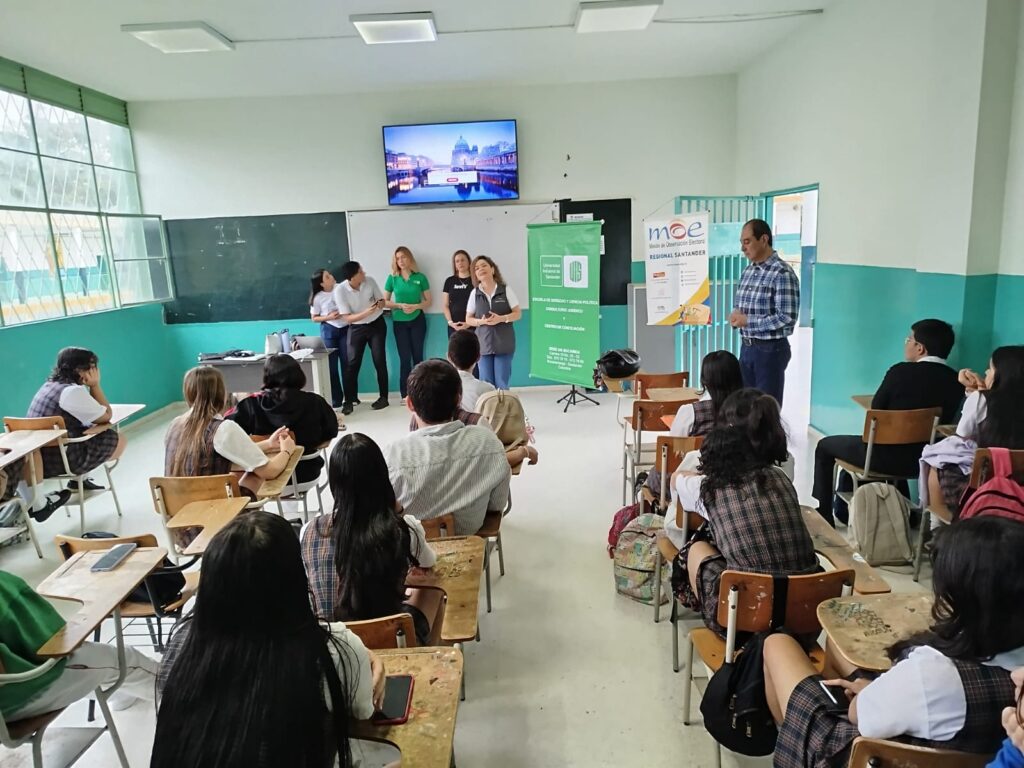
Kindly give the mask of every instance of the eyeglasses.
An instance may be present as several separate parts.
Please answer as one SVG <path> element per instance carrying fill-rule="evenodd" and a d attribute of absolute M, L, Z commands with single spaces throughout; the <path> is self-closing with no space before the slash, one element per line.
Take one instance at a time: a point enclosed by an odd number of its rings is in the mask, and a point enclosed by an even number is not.
<path fill-rule="evenodd" d="M 905 343 L 919 344 L 921 342 L 918 342 L 913 336 L 909 336 L 905 338 Z"/>

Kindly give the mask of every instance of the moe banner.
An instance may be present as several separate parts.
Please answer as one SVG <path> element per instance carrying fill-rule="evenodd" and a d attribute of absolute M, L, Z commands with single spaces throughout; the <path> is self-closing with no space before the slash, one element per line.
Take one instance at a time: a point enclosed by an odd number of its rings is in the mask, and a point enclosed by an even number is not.
<path fill-rule="evenodd" d="M 648 325 L 706 325 L 711 323 L 708 238 L 710 215 L 705 212 L 676 216 L 667 221 L 646 221 L 646 276 L 648 315 Z"/>
<path fill-rule="evenodd" d="M 599 323 L 601 222 L 583 222 L 528 225 L 528 245 L 531 347 L 530 376 L 580 386 L 593 386 L 593 369 L 600 354 Z"/>

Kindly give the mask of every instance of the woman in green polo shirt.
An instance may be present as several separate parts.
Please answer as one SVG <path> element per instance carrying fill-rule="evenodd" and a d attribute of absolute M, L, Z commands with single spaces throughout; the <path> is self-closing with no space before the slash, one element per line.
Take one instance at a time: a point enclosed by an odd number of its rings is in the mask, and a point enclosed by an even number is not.
<path fill-rule="evenodd" d="M 426 319 L 423 311 L 432 304 L 428 278 L 418 270 L 417 263 L 410 249 L 400 245 L 394 252 L 391 270 L 384 287 L 386 306 L 392 309 L 393 328 L 400 364 L 400 392 L 403 399 L 407 396 L 406 381 L 413 367 L 424 359 L 424 347 L 426 331 Z"/>

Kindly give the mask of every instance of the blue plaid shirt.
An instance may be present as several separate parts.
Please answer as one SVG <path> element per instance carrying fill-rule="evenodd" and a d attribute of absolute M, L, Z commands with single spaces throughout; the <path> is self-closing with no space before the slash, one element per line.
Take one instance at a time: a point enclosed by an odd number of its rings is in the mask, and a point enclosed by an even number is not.
<path fill-rule="evenodd" d="M 743 270 L 735 298 L 734 307 L 747 315 L 748 324 L 740 329 L 742 337 L 763 340 L 784 338 L 792 334 L 799 314 L 800 292 L 799 283 L 794 270 L 773 251 L 771 257 L 759 264 L 750 264 Z"/>

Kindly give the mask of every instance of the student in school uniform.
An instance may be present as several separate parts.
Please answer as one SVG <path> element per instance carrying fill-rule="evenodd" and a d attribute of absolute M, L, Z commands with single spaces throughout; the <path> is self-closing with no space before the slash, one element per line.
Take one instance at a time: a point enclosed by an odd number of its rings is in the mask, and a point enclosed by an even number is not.
<path fill-rule="evenodd" d="M 301 365 L 288 354 L 278 354 L 267 358 L 264 367 L 262 391 L 240 401 L 230 418 L 249 435 L 269 435 L 283 428 L 292 431 L 296 443 L 303 446 L 305 455 L 316 458 L 302 460 L 296 467 L 296 479 L 301 485 L 318 479 L 324 463 L 316 448 L 337 436 L 339 430 L 337 414 L 320 395 L 304 390 L 306 378 Z"/>
<path fill-rule="evenodd" d="M 309 301 L 311 319 L 320 324 L 320 334 L 326 347 L 333 350 L 328 357 L 328 361 L 331 389 L 331 405 L 335 408 L 342 408 L 345 401 L 342 379 L 347 359 L 348 333 L 348 324 L 341 318 L 341 314 L 335 301 L 333 291 L 337 282 L 330 270 L 321 268 L 313 272 L 311 280 L 311 289 Z"/>
<path fill-rule="evenodd" d="M 32 680 L 0 686 L 0 711 L 8 723 L 33 717 L 60 709 L 89 696 L 99 686 L 106 688 L 116 683 L 119 673 L 117 648 L 110 644 L 86 642 L 41 676 Z M 46 661 L 36 656 L 36 651 L 67 624 L 54 607 L 16 575 L 0 570 L 0 658 L 0 666 L 7 675 L 27 672 Z M 125 708 L 139 699 L 152 700 L 159 662 L 130 646 L 126 646 L 127 677 L 111 699 L 112 708 Z"/>
<path fill-rule="evenodd" d="M 894 663 L 890 670 L 872 678 L 839 661 L 839 673 L 848 677 L 825 681 L 793 638 L 781 633 L 767 637 L 764 647 L 765 686 L 769 707 L 780 728 L 774 759 L 774 768 L 845 768 L 854 738 L 892 739 L 914 745 L 982 754 L 994 754 L 1001 741 L 1000 713 L 1015 702 L 1011 672 L 1024 661 L 1024 613 L 1013 608 L 1024 603 L 1024 573 L 1019 566 L 1024 553 L 1024 524 L 1014 520 L 981 516 L 936 531 L 932 553 L 934 605 L 930 630 L 894 645 L 888 652 Z M 836 703 L 822 687 L 822 682 L 845 689 Z"/>
<path fill-rule="evenodd" d="M 450 335 L 448 347 L 448 358 L 458 371 L 462 384 L 462 396 L 461 407 L 468 411 L 476 411 L 477 401 L 481 395 L 495 390 L 495 386 L 487 381 L 483 381 L 475 376 L 472 371 L 477 365 L 481 356 L 481 348 L 479 339 L 474 331 L 467 329 L 459 329 Z"/>
<path fill-rule="evenodd" d="M 970 393 L 965 403 L 955 436 L 949 437 L 930 447 L 926 454 L 945 453 L 944 447 L 949 446 L 951 455 L 965 454 L 966 461 L 949 462 L 927 472 L 928 505 L 938 513 L 951 517 L 959 511 L 961 498 L 969 483 L 974 448 L 998 447 L 1013 450 L 1024 449 L 1024 409 L 1020 406 L 1024 398 L 1024 346 L 1004 346 L 993 351 L 984 379 L 967 368 L 960 372 L 960 380 Z"/>
<path fill-rule="evenodd" d="M 682 509 L 697 513 L 705 522 L 679 552 L 673 571 L 673 584 L 683 603 L 702 614 L 706 626 L 724 636 L 726 630 L 717 620 L 720 578 L 725 570 L 794 575 L 814 573 L 820 569 L 812 541 L 804 523 L 795 487 L 779 466 L 788 458 L 786 438 L 775 398 L 750 388 L 739 390 L 724 401 L 718 424 L 706 437 L 700 453 L 700 474 L 682 469 L 675 471 L 671 482 Z"/>
<path fill-rule="evenodd" d="M 367 720 L 383 700 L 384 666 L 344 624 L 319 621 L 312 609 L 298 541 L 287 520 L 265 511 L 252 511 L 235 518 L 213 538 L 203 558 L 203 584 L 192 611 L 175 626 L 158 672 L 159 705 L 150 768 L 247 768 L 251 766 L 292 766 L 299 768 L 349 767 L 354 764 L 348 736 L 350 719 Z"/>
<path fill-rule="evenodd" d="M 45 495 L 39 494 L 30 482 L 32 478 L 32 466 L 29 462 L 35 462 L 35 478 L 43 478 L 41 455 L 37 450 L 29 457 L 15 460 L 0 470 L 0 521 L 9 521 L 19 516 L 23 503 L 28 510 L 31 517 L 38 522 L 44 522 L 61 506 L 71 497 L 71 491 L 66 489 Z M 4 449 L 0 449 L 0 456 L 4 454 Z M 13 499 L 16 493 L 20 499 Z"/>
<path fill-rule="evenodd" d="M 487 511 L 501 511 L 507 506 L 511 471 L 503 445 L 491 429 L 480 426 L 469 426 L 455 419 L 461 394 L 461 381 L 455 368 L 447 360 L 431 359 L 417 365 L 410 374 L 407 407 L 415 415 L 420 428 L 390 444 L 385 454 L 395 495 L 405 512 L 421 520 L 432 519 L 451 512 L 455 516 L 456 535 L 472 535 L 481 528 Z"/>
<path fill-rule="evenodd" d="M 410 568 L 432 568 L 436 561 L 435 554 L 427 542 L 422 524 L 412 515 L 402 516 L 388 473 L 388 467 L 380 448 L 369 436 L 353 433 L 342 438 L 331 453 L 328 476 L 335 504 L 333 514 L 321 516 L 306 524 L 300 535 L 303 559 L 311 586 L 316 613 L 323 619 L 334 621 L 368 620 L 404 612 L 412 616 L 419 645 L 439 644 L 443 605 L 442 594 L 437 590 L 406 589 L 405 580 Z"/>
<path fill-rule="evenodd" d="M 872 400 L 872 408 L 886 410 L 909 410 L 938 407 L 942 409 L 942 423 L 952 423 L 963 400 L 965 387 L 957 381 L 957 373 L 946 362 L 955 342 L 954 330 L 948 323 L 937 319 L 924 319 L 914 323 L 904 342 L 904 361 L 892 366 L 887 372 Z M 813 489 L 812 494 L 817 501 L 819 513 L 834 526 L 836 517 L 845 524 L 848 519 L 847 504 L 837 497 L 833 500 L 833 476 L 835 461 L 839 459 L 864 466 L 866 447 L 861 435 L 835 435 L 822 438 L 815 449 Z M 873 470 L 904 476 L 915 475 L 923 445 L 874 447 L 871 466 Z M 840 490 L 849 490 L 853 486 L 844 474 Z"/>
<path fill-rule="evenodd" d="M 27 413 L 28 418 L 62 416 L 70 438 L 91 434 L 93 438 L 81 443 L 72 443 L 65 446 L 70 470 L 76 474 L 84 474 L 121 456 L 126 444 L 125 436 L 108 427 L 112 416 L 110 404 L 101 386 L 101 375 L 98 358 L 91 350 L 69 346 L 59 351 L 54 371 L 34 396 Z M 43 477 L 51 477 L 66 473 L 59 447 L 42 448 Z M 86 491 L 101 490 L 102 486 L 86 478 L 83 484 Z M 74 480 L 70 482 L 69 489 L 78 490 Z"/>
<path fill-rule="evenodd" d="M 347 362 L 345 370 L 345 385 L 346 401 L 343 407 L 343 415 L 351 414 L 358 399 L 358 377 L 365 349 L 369 346 L 377 378 L 379 397 L 371 406 L 375 411 L 388 406 L 388 376 L 385 346 L 387 327 L 383 315 L 385 297 L 374 279 L 367 276 L 358 262 L 348 261 L 341 268 L 342 281 L 333 288 L 334 298 L 342 319 L 349 324 Z"/>
<path fill-rule="evenodd" d="M 165 438 L 165 476 L 190 477 L 223 474 L 234 471 L 244 473 L 240 481 L 241 487 L 254 495 L 264 480 L 277 477 L 285 468 L 296 445 L 286 428 L 279 428 L 267 439 L 258 443 L 253 441 L 240 425 L 223 417 L 226 401 L 225 383 L 220 372 L 212 366 L 198 366 L 184 374 L 183 392 L 188 411 L 172 421 Z"/>
<path fill-rule="evenodd" d="M 1024 768 L 1024 710 L 1024 701 L 1022 701 L 1022 689 L 1024 689 L 1024 667 L 1019 667 L 1010 675 L 1015 687 L 1015 705 L 1004 708 L 1002 715 L 1002 722 L 1007 736 L 999 752 L 986 768 Z"/>
<path fill-rule="evenodd" d="M 461 330 L 469 328 L 466 322 L 467 306 L 470 294 L 474 288 L 470 272 L 470 256 L 466 251 L 459 249 L 452 256 L 452 273 L 445 281 L 443 288 L 444 303 L 443 312 L 447 320 L 449 337 Z"/>
<path fill-rule="evenodd" d="M 391 270 L 384 287 L 384 296 L 387 307 L 391 308 L 393 328 L 400 365 L 399 385 L 402 399 L 407 397 L 407 378 L 413 367 L 423 360 L 426 329 L 426 318 L 424 311 L 432 303 L 427 277 L 418 270 L 418 266 L 410 249 L 400 245 L 393 254 Z"/>
<path fill-rule="evenodd" d="M 515 333 L 512 323 L 520 319 L 522 314 L 518 298 L 515 293 L 505 282 L 497 265 L 491 258 L 481 255 L 472 260 L 472 270 L 476 287 L 471 293 L 467 303 L 466 322 L 476 330 L 481 348 L 481 358 L 479 362 L 480 378 L 499 389 L 508 390 L 516 342 Z"/>

